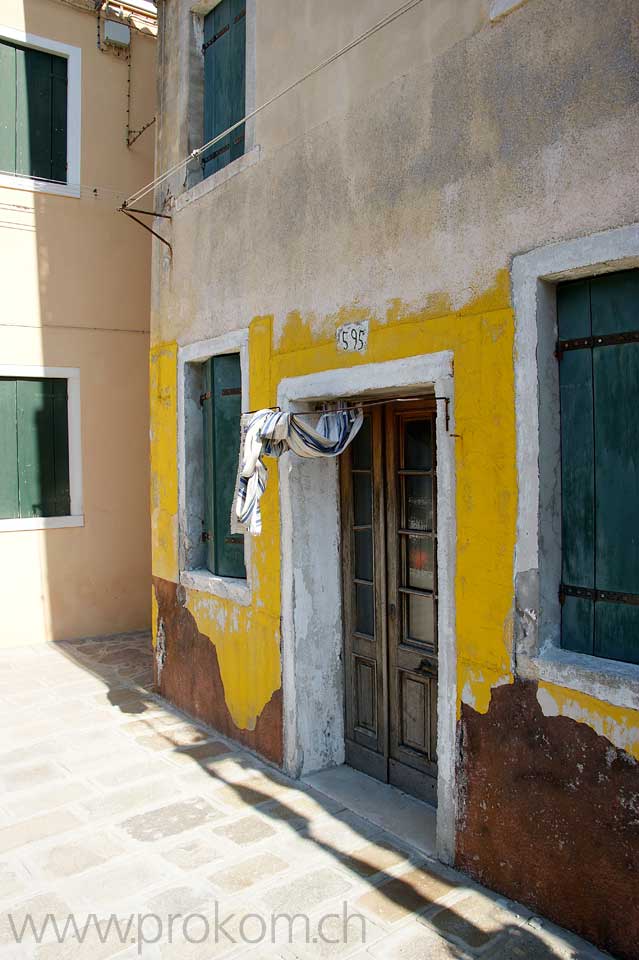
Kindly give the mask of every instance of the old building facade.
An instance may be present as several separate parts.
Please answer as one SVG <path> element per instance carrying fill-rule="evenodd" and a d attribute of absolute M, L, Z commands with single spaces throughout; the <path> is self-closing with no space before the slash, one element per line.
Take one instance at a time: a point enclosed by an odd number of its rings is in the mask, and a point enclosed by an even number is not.
<path fill-rule="evenodd" d="M 624 957 L 637 957 L 639 873 L 639 609 L 636 429 L 628 412 L 637 398 L 639 219 L 638 17 L 633 0 L 611 0 L 603 13 L 598 0 L 503 2 L 446 0 L 297 3 L 163 1 L 160 7 L 158 174 L 155 229 L 151 335 L 151 423 L 154 632 L 157 680 L 166 697 L 297 776 L 345 762 L 437 805 L 437 854 L 445 860 Z M 309 411 L 337 401 L 364 405 L 364 428 L 340 460 L 268 459 L 262 533 L 242 540 L 228 528 L 241 410 Z"/>
<path fill-rule="evenodd" d="M 7 647 L 148 628 L 150 549 L 148 522 L 148 325 L 151 261 L 150 237 L 119 213 L 117 207 L 135 185 L 153 176 L 154 128 L 137 137 L 138 131 L 155 117 L 156 8 L 142 0 L 113 7 L 82 0 L 1 0 L 0 5 L 0 431 L 0 602 L 3 611 L 0 644 Z"/>

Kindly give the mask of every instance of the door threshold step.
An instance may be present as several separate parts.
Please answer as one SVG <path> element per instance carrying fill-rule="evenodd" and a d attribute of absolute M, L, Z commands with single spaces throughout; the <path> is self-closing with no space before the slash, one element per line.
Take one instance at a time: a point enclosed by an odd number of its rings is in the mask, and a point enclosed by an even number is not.
<path fill-rule="evenodd" d="M 400 840 L 415 847 L 429 857 L 436 858 L 436 820 L 437 812 L 435 808 L 404 793 L 395 787 L 376 780 L 346 765 L 342 765 L 305 776 L 302 781 L 332 799 L 342 803 L 356 814 L 392 834 Z"/>

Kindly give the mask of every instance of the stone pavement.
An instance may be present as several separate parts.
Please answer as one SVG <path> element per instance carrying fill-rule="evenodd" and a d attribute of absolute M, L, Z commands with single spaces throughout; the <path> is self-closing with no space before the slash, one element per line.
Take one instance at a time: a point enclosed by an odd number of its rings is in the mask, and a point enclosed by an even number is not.
<path fill-rule="evenodd" d="M 0 958 L 62 960 L 145 957 L 151 960 L 228 958 L 300 960 L 349 957 L 355 960 L 434 960 L 442 958 L 508 960 L 604 957 L 589 945 L 450 871 L 307 785 L 290 780 L 209 729 L 191 721 L 151 693 L 151 657 L 149 636 L 140 634 L 5 651 L 0 656 L 0 778 Z"/>

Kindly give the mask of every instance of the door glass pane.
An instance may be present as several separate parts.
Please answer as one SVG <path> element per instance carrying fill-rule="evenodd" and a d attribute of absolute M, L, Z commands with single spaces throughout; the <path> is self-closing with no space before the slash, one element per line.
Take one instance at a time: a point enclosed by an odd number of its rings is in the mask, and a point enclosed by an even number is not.
<path fill-rule="evenodd" d="M 434 554 L 432 537 L 428 536 L 413 537 L 409 536 L 403 536 L 404 574 L 404 585 L 414 588 L 426 590 L 434 590 Z"/>
<path fill-rule="evenodd" d="M 358 579 L 368 580 L 372 581 L 373 577 L 373 560 L 372 529 L 355 531 L 354 535 L 355 543 L 355 577 Z"/>
<path fill-rule="evenodd" d="M 431 531 L 432 527 L 432 477 L 407 476 L 403 478 L 404 486 L 405 527 L 409 529 Z"/>
<path fill-rule="evenodd" d="M 404 446 L 404 468 L 409 469 L 432 470 L 432 421 L 428 419 L 418 419 L 405 421 Z"/>
<path fill-rule="evenodd" d="M 371 469 L 371 419 L 369 414 L 364 417 L 362 426 L 352 443 L 351 447 L 352 453 L 352 465 L 354 469 Z"/>
<path fill-rule="evenodd" d="M 433 598 L 429 596 L 410 594 L 406 596 L 407 601 L 406 605 L 407 611 L 407 639 L 414 640 L 428 644 L 434 645 L 434 605 Z"/>
<path fill-rule="evenodd" d="M 354 525 L 359 526 L 372 523 L 372 494 L 371 475 L 368 473 L 353 473 L 352 477 L 353 483 L 353 493 Z"/>
<path fill-rule="evenodd" d="M 374 613 L 373 590 L 372 586 L 356 584 L 355 589 L 356 613 L 356 631 L 370 636 L 374 636 Z"/>

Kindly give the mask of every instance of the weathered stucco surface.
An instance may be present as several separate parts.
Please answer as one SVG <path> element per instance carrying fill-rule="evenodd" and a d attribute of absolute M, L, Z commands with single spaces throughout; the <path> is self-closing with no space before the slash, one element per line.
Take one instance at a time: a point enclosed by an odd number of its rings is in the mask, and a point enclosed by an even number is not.
<path fill-rule="evenodd" d="M 490 23 L 487 2 L 427 1 L 273 109 L 264 111 L 255 126 L 260 159 L 205 192 L 173 209 L 185 178 L 176 175 L 155 197 L 174 217 L 161 228 L 175 247 L 172 263 L 161 245 L 155 249 L 152 336 L 154 574 L 164 580 L 178 583 L 176 370 L 177 347 L 239 329 L 249 329 L 250 409 L 276 402 L 280 381 L 341 367 L 446 351 L 453 353 L 455 403 L 457 716 L 475 735 L 462 738 L 458 775 L 467 786 L 456 834 L 460 859 L 471 870 L 484 824 L 510 842 L 498 813 L 484 807 L 480 772 L 469 747 L 490 736 L 495 697 L 524 711 L 529 689 L 514 681 L 512 651 L 517 495 L 514 383 L 514 323 L 509 270 L 512 255 L 549 242 L 613 228 L 639 219 L 638 25 L 634 0 L 612 0 L 606 5 L 604 30 L 599 0 L 529 0 L 497 23 Z M 277 464 L 269 461 L 269 483 L 263 503 L 264 531 L 252 551 L 252 600 L 248 608 L 185 588 L 185 604 L 200 634 L 215 646 L 226 707 L 239 731 L 254 731 L 268 710 L 271 724 L 282 724 L 272 705 L 279 687 L 280 537 Z M 257 104 L 285 85 L 322 58 L 396 5 L 390 0 L 348 5 L 333 0 L 319 8 L 310 3 L 257 6 Z M 618 711 L 600 700 L 557 687 L 544 702 L 542 684 L 533 715 L 566 764 L 555 791 L 557 805 L 585 819 L 588 803 L 568 787 L 578 773 L 575 756 L 561 747 L 566 737 L 605 737 L 628 755 L 617 762 L 634 777 L 628 758 L 639 750 L 639 710 Z M 187 125 L 189 4 L 174 2 L 164 10 L 158 170 L 192 150 L 193 118 Z M 371 322 L 367 355 L 337 354 L 334 335 L 336 325 L 363 317 Z M 555 866 L 549 854 L 538 870 L 534 897 L 550 903 Z M 606 940 L 610 931 L 595 931 L 570 908 L 565 887 L 553 914 Z M 513 850 L 510 886 L 525 900 L 526 861 Z M 496 789 L 528 791 L 527 780 L 511 784 L 497 761 L 489 769 Z M 617 813 L 627 832 L 634 815 L 629 806 Z M 163 620 L 167 647 L 180 642 Z M 588 756 L 594 772 L 601 759 L 597 747 Z"/>
<path fill-rule="evenodd" d="M 7 647 L 148 628 L 149 618 L 150 533 L 148 519 L 148 370 L 151 246 L 148 236 L 115 210 L 127 193 L 153 175 L 153 131 L 149 131 L 128 150 L 126 141 L 128 67 L 125 58 L 97 50 L 95 11 L 42 0 L 0 0 L 0 26 L 77 48 L 81 51 L 80 196 L 64 196 L 15 187 L 11 177 L 3 177 L 0 192 L 0 363 L 4 365 L 75 368 L 80 372 L 81 463 L 84 525 L 59 529 L 0 530 L 0 646 Z M 150 25 L 142 32 L 132 30 L 131 63 L 131 124 L 139 128 L 155 114 L 155 38 Z"/>
<path fill-rule="evenodd" d="M 466 760 L 458 839 L 458 863 L 477 879 L 563 923 L 622 958 L 636 958 L 639 938 L 639 817 L 639 762 L 585 724 L 568 717 L 547 716 L 539 704 L 544 698 L 534 682 L 526 681 L 494 689 L 488 712 L 484 717 L 464 704 L 462 709 L 461 746 Z"/>

